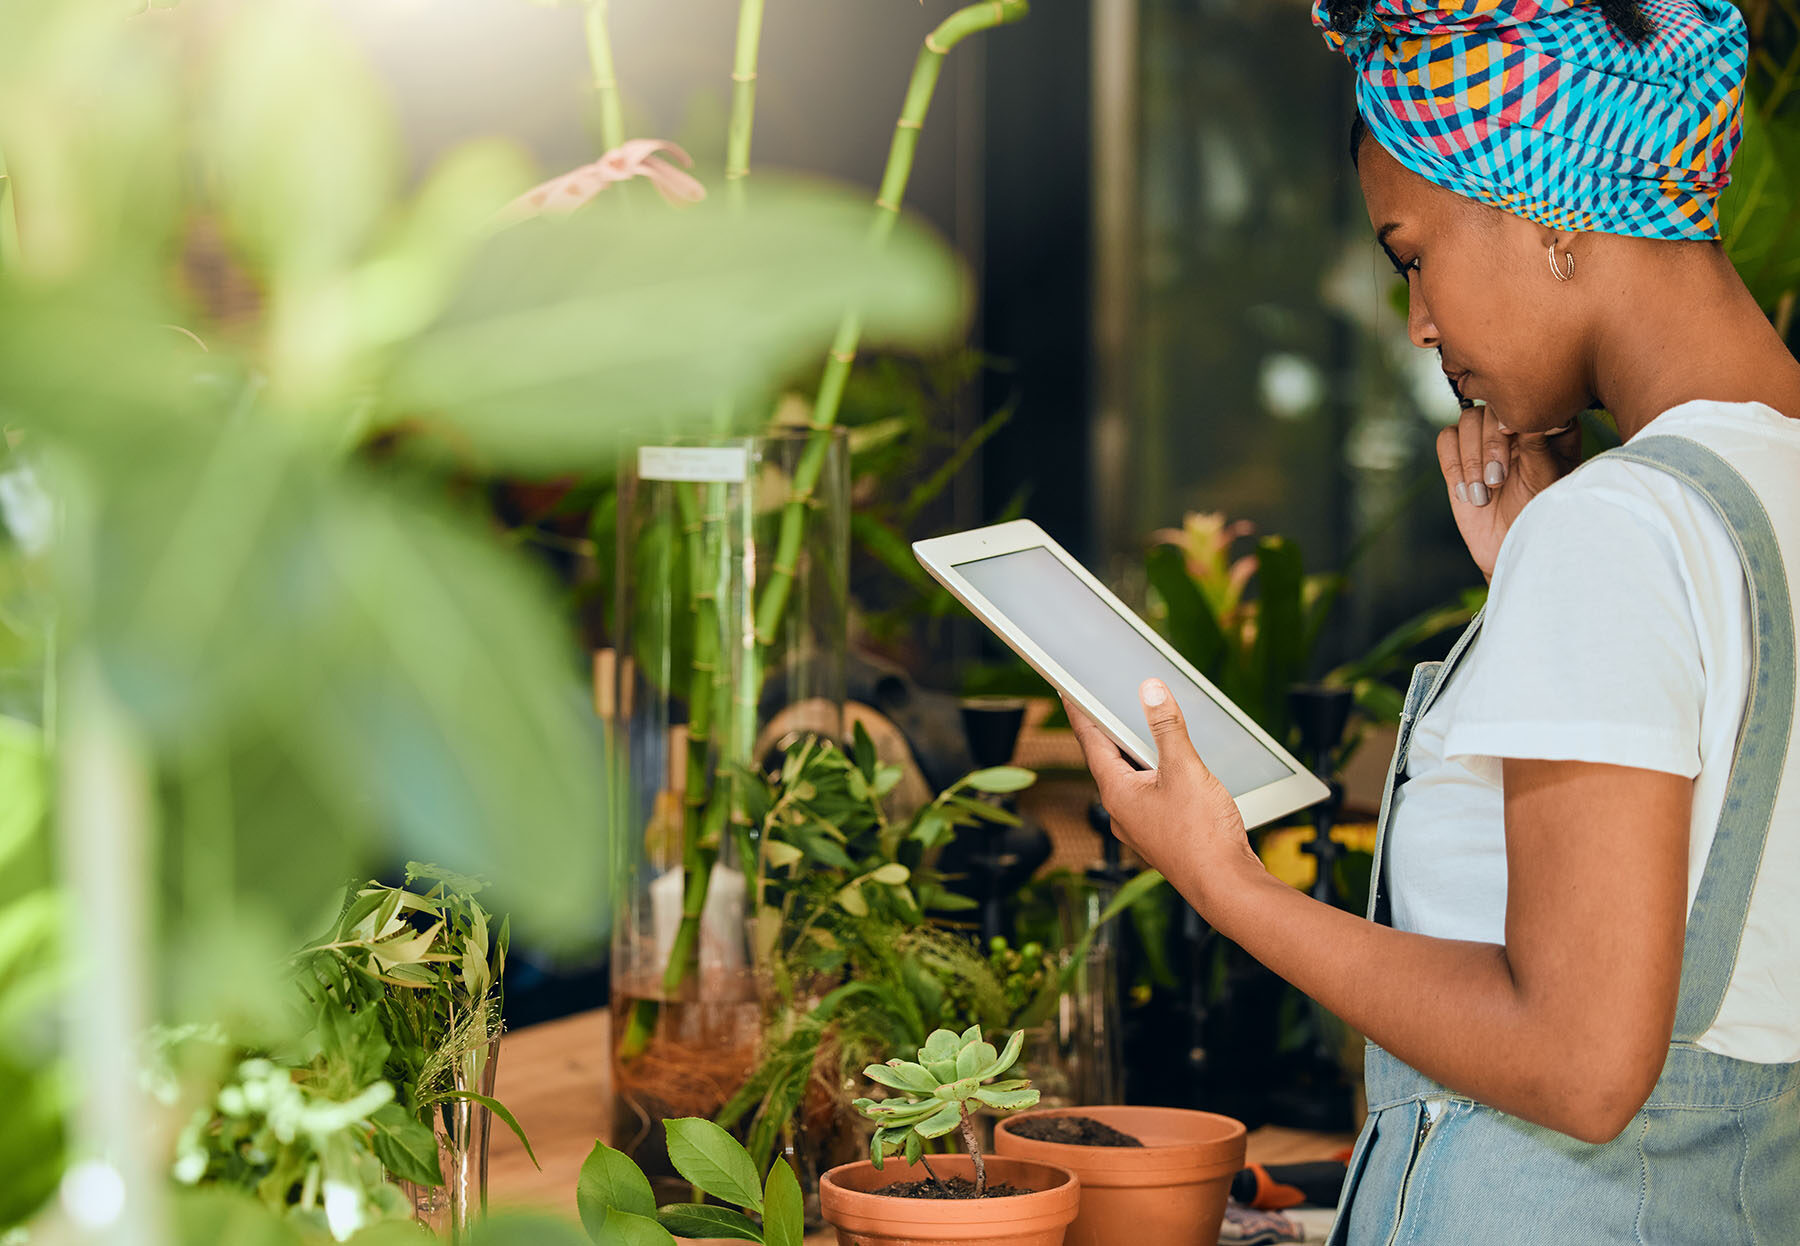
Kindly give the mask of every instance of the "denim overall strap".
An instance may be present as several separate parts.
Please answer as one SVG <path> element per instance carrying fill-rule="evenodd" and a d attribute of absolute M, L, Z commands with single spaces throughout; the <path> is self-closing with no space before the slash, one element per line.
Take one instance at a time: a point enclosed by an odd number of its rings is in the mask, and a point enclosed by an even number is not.
<path fill-rule="evenodd" d="M 1408 761 L 1413 730 L 1471 647 L 1482 625 L 1483 613 L 1478 611 L 1443 662 L 1422 663 L 1415 668 L 1404 702 L 1396 744 L 1387 774 L 1377 824 L 1376 840 L 1373 851 L 1370 893 L 1366 914 L 1368 920 L 1388 925 L 1388 893 L 1385 883 L 1384 857 L 1385 841 L 1395 796 Z"/>
<path fill-rule="evenodd" d="M 1735 545 L 1747 579 L 1751 629 L 1750 686 L 1722 812 L 1688 919 L 1674 1037 L 1676 1045 L 1693 1045 L 1715 1022 L 1732 976 L 1787 756 L 1794 721 L 1796 672 L 1795 624 L 1784 562 L 1772 524 L 1756 493 L 1736 470 L 1710 449 L 1681 436 L 1640 437 L 1603 457 L 1633 461 L 1665 471 L 1686 483 L 1721 517 Z"/>

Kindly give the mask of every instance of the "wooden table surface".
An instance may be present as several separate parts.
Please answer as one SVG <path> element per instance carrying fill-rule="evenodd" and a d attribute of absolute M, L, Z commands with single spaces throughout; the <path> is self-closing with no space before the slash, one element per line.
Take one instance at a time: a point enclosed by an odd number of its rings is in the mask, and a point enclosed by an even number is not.
<path fill-rule="evenodd" d="M 497 1075 L 496 1096 L 512 1110 L 531 1139 L 542 1169 L 535 1168 L 510 1130 L 496 1121 L 492 1132 L 489 1183 L 491 1205 L 527 1207 L 575 1216 L 575 1194 L 579 1169 L 597 1140 L 606 1139 L 610 1126 L 610 1034 L 606 1010 L 600 1009 L 515 1031 L 504 1037 Z M 1250 1133 L 1248 1155 L 1250 1162 L 1279 1163 L 1329 1158 L 1351 1142 L 1349 1135 L 1316 1134 L 1270 1126 Z"/>

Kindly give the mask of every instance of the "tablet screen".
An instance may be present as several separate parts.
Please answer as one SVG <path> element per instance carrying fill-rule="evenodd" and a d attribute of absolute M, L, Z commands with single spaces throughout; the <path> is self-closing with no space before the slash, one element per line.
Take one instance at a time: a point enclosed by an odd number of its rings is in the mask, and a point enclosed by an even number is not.
<path fill-rule="evenodd" d="M 1153 748 L 1138 691 L 1144 679 L 1160 678 L 1173 692 L 1200 757 L 1234 797 L 1286 778 L 1294 772 L 1163 655 L 1047 548 L 1038 547 L 954 565 L 956 570 L 1062 668 Z"/>

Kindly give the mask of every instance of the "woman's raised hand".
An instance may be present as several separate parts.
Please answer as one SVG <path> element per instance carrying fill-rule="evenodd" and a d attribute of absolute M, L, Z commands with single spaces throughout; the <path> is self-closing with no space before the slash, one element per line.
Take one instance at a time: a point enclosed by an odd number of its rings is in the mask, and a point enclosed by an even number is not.
<path fill-rule="evenodd" d="M 1457 425 L 1440 431 L 1437 442 L 1438 455 L 1458 529 L 1484 576 L 1490 579 L 1504 537 L 1526 502 L 1578 466 L 1581 440 L 1579 420 L 1543 433 L 1521 433 L 1504 429 L 1486 407 L 1465 408 Z"/>

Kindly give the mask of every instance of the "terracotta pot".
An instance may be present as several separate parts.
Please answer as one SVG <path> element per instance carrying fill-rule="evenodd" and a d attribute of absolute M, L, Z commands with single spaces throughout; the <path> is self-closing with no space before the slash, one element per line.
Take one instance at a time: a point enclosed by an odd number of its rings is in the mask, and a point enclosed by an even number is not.
<path fill-rule="evenodd" d="M 1111 1106 L 1049 1109 L 1006 1117 L 997 1126 L 994 1145 L 1000 1155 L 1057 1164 L 1075 1172 L 1081 1187 L 1080 1212 L 1068 1231 L 1067 1246 L 1216 1246 L 1232 1177 L 1243 1167 L 1247 1132 L 1242 1122 L 1210 1113 L 1175 1108 Z M 1142 1148 L 1067 1145 L 1030 1139 L 1012 1132 L 1015 1126 L 1036 1116 L 1086 1116 L 1141 1139 Z"/>
<path fill-rule="evenodd" d="M 931 1246 L 935 1243 L 981 1243 L 985 1246 L 1062 1246 L 1066 1229 L 1077 1214 L 1080 1184 L 1066 1167 L 1029 1160 L 984 1156 L 989 1184 L 1012 1184 L 1033 1191 L 1023 1195 L 983 1199 L 937 1200 L 900 1198 L 874 1192 L 897 1182 L 925 1179 L 924 1165 L 908 1165 L 899 1157 L 889 1158 L 879 1172 L 867 1161 L 839 1166 L 826 1173 L 819 1183 L 822 1217 L 836 1229 L 840 1246 L 881 1246 L 902 1241 L 911 1246 Z M 965 1154 L 927 1157 L 932 1170 L 939 1178 L 974 1177 L 973 1161 Z"/>

